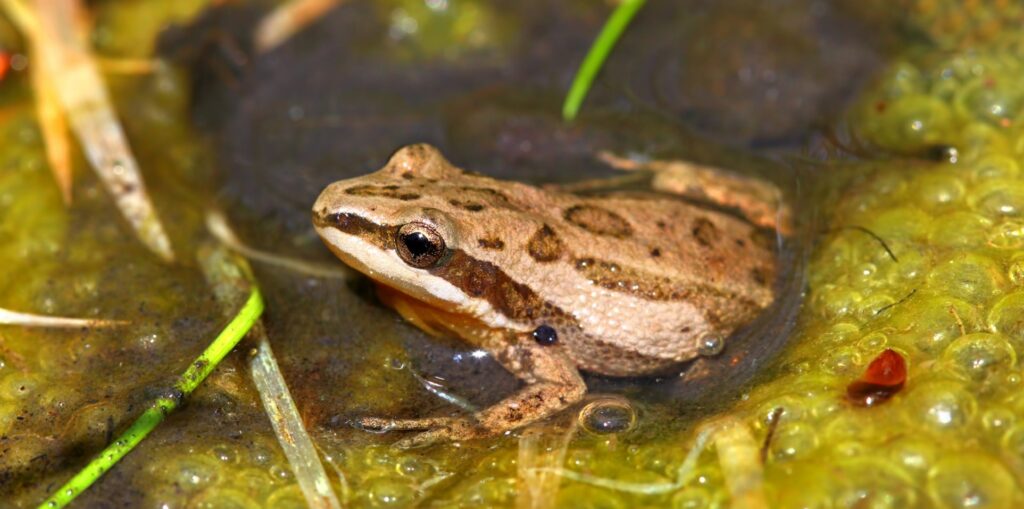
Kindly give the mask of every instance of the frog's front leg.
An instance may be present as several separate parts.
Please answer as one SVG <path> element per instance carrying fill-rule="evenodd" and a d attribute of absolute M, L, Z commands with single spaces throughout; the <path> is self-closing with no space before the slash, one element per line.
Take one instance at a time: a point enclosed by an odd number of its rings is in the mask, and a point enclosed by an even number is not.
<path fill-rule="evenodd" d="M 718 205 L 735 209 L 753 224 L 776 230 L 788 236 L 792 230 L 790 209 L 786 204 L 781 190 L 771 182 L 713 167 L 701 165 L 681 160 L 662 160 L 640 161 L 618 156 L 609 152 L 600 152 L 598 158 L 614 168 L 626 171 L 646 171 L 654 174 L 650 184 L 655 190 L 713 203 Z"/>
<path fill-rule="evenodd" d="M 497 360 L 526 385 L 512 395 L 470 417 L 434 417 L 415 419 L 363 418 L 358 423 L 365 428 L 384 431 L 399 430 L 414 430 L 422 432 L 403 439 L 394 445 L 404 448 L 422 446 L 441 441 L 456 441 L 497 435 L 552 415 L 581 400 L 586 392 L 586 387 L 577 369 L 570 359 L 555 346 L 545 346 L 537 343 L 528 335 L 521 335 L 509 343 L 489 348 Z"/>

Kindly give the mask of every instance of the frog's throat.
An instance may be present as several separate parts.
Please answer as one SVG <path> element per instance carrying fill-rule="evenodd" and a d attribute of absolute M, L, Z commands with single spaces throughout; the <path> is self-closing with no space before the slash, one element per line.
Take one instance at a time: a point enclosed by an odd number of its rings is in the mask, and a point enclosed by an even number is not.
<path fill-rule="evenodd" d="M 444 310 L 409 296 L 396 289 L 377 282 L 376 287 L 378 296 L 382 303 L 394 309 L 405 319 L 418 328 L 435 337 L 441 337 L 447 335 L 454 335 L 460 337 L 477 346 L 484 347 L 494 337 L 494 333 L 498 332 L 481 321 L 465 315 Z"/>

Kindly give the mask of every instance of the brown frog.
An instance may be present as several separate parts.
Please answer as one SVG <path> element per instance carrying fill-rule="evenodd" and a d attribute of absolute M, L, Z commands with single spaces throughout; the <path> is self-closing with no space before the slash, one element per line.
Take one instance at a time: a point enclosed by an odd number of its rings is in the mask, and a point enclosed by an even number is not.
<path fill-rule="evenodd" d="M 320 237 L 337 257 L 377 282 L 380 298 L 413 324 L 434 335 L 453 334 L 486 351 L 525 384 L 517 393 L 471 416 L 410 419 L 364 418 L 360 423 L 368 428 L 422 431 L 400 443 L 405 446 L 499 434 L 551 415 L 581 400 L 587 391 L 580 370 L 614 377 L 665 374 L 700 355 L 716 355 L 729 335 L 772 303 L 777 263 L 771 239 L 756 223 L 771 223 L 773 215 L 763 213 L 767 185 L 726 177 L 728 205 L 751 212 L 749 220 L 660 193 L 609 193 L 590 196 L 498 180 L 456 168 L 430 145 L 413 145 L 400 149 L 379 172 L 333 183 L 324 190 L 313 207 L 313 220 Z M 699 168 L 689 171 L 689 181 L 706 182 L 708 171 Z"/>

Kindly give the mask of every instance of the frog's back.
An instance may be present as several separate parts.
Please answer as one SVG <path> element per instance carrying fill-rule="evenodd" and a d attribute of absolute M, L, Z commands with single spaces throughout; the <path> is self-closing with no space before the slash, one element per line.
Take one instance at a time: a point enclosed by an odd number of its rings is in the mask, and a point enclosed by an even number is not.
<path fill-rule="evenodd" d="M 558 282 L 538 276 L 534 283 L 563 289 L 551 294 L 557 306 L 571 309 L 579 327 L 566 337 L 567 346 L 581 369 L 611 375 L 635 375 L 660 372 L 698 355 L 702 344 L 712 347 L 773 302 L 772 284 L 776 273 L 776 259 L 770 235 L 735 217 L 670 198 L 651 196 L 583 198 L 562 194 L 548 203 L 559 203 L 557 210 L 548 209 L 546 225 L 560 240 L 565 252 L 558 260 L 567 268 Z"/>

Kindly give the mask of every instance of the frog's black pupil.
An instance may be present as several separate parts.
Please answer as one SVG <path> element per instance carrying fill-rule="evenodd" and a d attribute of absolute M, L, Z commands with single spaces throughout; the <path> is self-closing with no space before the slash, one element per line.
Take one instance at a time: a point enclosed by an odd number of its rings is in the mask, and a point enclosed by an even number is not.
<path fill-rule="evenodd" d="M 409 234 L 404 235 L 402 239 L 409 253 L 416 257 L 422 256 L 430 253 L 436 249 L 428 237 L 428 236 L 421 232 L 414 232 Z"/>
<path fill-rule="evenodd" d="M 537 343 L 543 345 L 550 345 L 555 343 L 559 340 L 555 329 L 547 325 L 541 325 L 534 330 L 532 334 Z"/>

